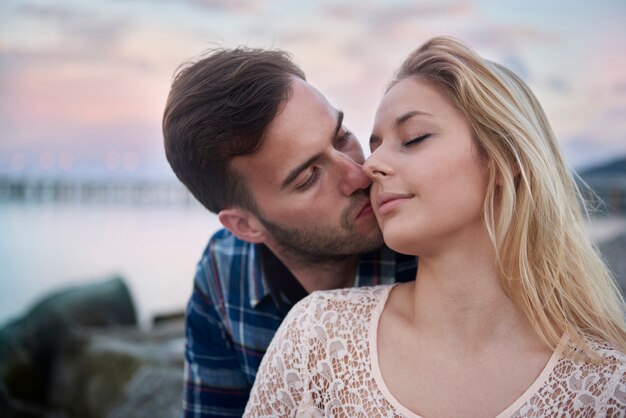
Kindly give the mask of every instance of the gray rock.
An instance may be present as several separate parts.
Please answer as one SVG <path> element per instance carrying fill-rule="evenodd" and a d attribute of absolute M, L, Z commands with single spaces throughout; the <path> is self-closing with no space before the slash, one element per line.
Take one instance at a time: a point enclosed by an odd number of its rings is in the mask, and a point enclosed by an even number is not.
<path fill-rule="evenodd" d="M 166 418 L 177 417 L 181 415 L 183 376 L 182 367 L 161 367 L 145 366 L 140 368 L 126 387 L 123 396 L 115 407 L 111 409 L 105 418 Z"/>
<path fill-rule="evenodd" d="M 77 329 L 88 327 L 108 327 L 118 325 L 136 325 L 137 321 L 134 307 L 129 291 L 122 278 L 115 278 L 98 283 L 62 290 L 47 297 L 34 306 L 25 316 L 10 323 L 0 330 L 0 379 L 4 384 L 8 398 L 33 406 L 47 406 L 51 372 L 57 358 L 68 342 L 73 341 L 73 336 Z"/>
<path fill-rule="evenodd" d="M 149 331 L 132 329 L 88 330 L 75 337 L 73 346 L 61 355 L 52 374 L 50 402 L 53 407 L 67 412 L 70 417 L 167 417 L 180 415 L 182 396 L 183 371 L 184 327 L 182 322 L 165 324 Z"/>

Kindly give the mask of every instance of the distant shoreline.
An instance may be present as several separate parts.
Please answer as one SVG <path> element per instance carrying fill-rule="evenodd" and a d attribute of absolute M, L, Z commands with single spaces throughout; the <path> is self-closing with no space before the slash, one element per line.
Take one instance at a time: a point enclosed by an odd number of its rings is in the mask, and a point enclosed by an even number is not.
<path fill-rule="evenodd" d="M 119 204 L 142 205 L 166 205 L 196 207 L 200 207 L 200 205 L 186 188 L 181 184 L 169 182 L 145 181 L 138 181 L 132 182 L 116 180 L 92 180 L 84 181 L 31 179 L 33 180 L 4 178 L 0 177 L 0 203 L 10 202 L 33 203 L 39 203 L 62 202 L 88 204 Z"/>

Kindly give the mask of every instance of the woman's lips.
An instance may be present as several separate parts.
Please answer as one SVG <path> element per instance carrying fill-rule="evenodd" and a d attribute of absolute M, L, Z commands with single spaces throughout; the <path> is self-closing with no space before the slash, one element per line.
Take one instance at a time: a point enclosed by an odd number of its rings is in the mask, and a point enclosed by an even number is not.
<path fill-rule="evenodd" d="M 378 195 L 377 202 L 378 212 L 381 216 L 387 214 L 403 203 L 413 197 L 409 194 L 391 193 L 387 192 Z"/>

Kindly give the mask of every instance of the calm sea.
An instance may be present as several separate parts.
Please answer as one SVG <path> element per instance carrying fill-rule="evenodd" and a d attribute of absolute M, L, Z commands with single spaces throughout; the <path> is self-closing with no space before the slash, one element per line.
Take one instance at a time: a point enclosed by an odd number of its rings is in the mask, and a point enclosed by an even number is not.
<path fill-rule="evenodd" d="M 197 204 L 162 206 L 105 205 L 70 203 L 0 203 L 0 325 L 24 312 L 38 300 L 50 292 L 66 286 L 86 284 L 119 275 L 125 278 L 133 296 L 141 323 L 146 326 L 155 314 L 182 311 L 191 292 L 195 267 L 211 234 L 220 227 L 217 217 Z M 605 241 L 626 228 L 626 218 L 597 219 L 590 231 L 597 241 Z"/>
<path fill-rule="evenodd" d="M 114 275 L 123 275 L 131 291 L 142 323 L 146 325 L 154 314 L 182 311 L 190 294 L 196 264 L 211 234 L 220 227 L 217 217 L 199 206 L 112 206 L 51 203 L 1 203 L 0 208 L 0 325 L 23 313 L 39 299 L 54 290 L 67 286 L 80 285 L 105 279 Z"/>

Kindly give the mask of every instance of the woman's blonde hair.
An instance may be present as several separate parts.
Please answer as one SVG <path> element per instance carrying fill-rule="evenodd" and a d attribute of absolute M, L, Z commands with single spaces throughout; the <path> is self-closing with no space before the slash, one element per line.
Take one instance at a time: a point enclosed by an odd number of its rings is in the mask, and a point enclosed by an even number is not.
<path fill-rule="evenodd" d="M 540 338 L 552 349 L 557 349 L 562 331 L 571 336 L 576 346 L 594 359 L 583 338 L 583 334 L 599 337 L 626 353 L 625 303 L 612 276 L 587 235 L 584 224 L 582 196 L 560 153 L 556 139 L 543 110 L 536 98 L 525 83 L 511 71 L 500 65 L 483 59 L 462 43 L 446 37 L 436 37 L 427 42 L 408 56 L 397 72 L 389 87 L 406 77 L 417 77 L 430 83 L 447 96 L 470 124 L 479 152 L 488 169 L 488 186 L 484 204 L 484 220 L 495 248 L 501 272 L 501 284 L 509 296 L 525 314 Z"/>

